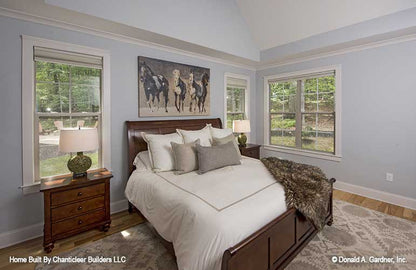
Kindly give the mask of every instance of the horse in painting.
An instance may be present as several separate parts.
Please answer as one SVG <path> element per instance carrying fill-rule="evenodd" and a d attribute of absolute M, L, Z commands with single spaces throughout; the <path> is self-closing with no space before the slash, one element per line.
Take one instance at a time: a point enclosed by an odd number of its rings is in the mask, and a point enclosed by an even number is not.
<path fill-rule="evenodd" d="M 205 101 L 208 91 L 207 87 L 209 82 L 209 75 L 206 73 L 204 73 L 201 79 L 201 82 L 199 83 L 195 81 L 193 71 L 191 71 L 189 76 L 189 80 L 190 90 L 189 92 L 191 97 L 190 106 L 189 110 L 192 111 L 196 112 L 198 106 L 198 110 L 200 114 L 201 113 L 206 112 L 205 105 Z"/>
<path fill-rule="evenodd" d="M 175 105 L 175 106 L 178 111 L 179 112 L 184 111 L 184 104 L 187 88 L 186 90 L 186 85 L 180 77 L 180 72 L 178 69 L 174 69 L 172 73 L 173 74 L 174 82 Z"/>
<path fill-rule="evenodd" d="M 140 68 L 140 79 L 143 84 L 145 94 L 148 106 L 151 111 L 153 111 L 155 106 L 155 97 L 158 101 L 157 106 L 157 111 L 160 106 L 160 93 L 163 93 L 164 101 L 165 112 L 168 113 L 168 104 L 169 100 L 168 96 L 169 92 L 169 83 L 167 79 L 162 75 L 155 75 L 149 66 L 144 62 L 143 62 Z"/>

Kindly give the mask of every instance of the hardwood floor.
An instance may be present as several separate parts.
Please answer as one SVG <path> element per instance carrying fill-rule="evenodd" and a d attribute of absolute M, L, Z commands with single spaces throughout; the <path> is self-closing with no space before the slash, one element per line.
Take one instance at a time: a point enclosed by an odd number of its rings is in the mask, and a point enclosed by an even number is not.
<path fill-rule="evenodd" d="M 407 219 L 416 222 L 416 210 L 414 210 L 395 205 L 354 194 L 346 192 L 339 190 L 334 190 L 333 197 L 334 195 L 334 199 L 342 200 L 347 202 L 361 206 L 370 209 L 384 213 L 401 218 Z"/>
<path fill-rule="evenodd" d="M 119 213 L 112 215 L 112 223 L 109 231 L 105 233 L 98 230 L 93 230 L 65 239 L 56 242 L 54 250 L 48 255 L 55 255 L 65 251 L 67 251 L 84 244 L 98 240 L 107 236 L 124 230 L 128 228 L 139 224 L 143 222 L 143 219 L 136 214 L 130 214 L 126 211 L 124 211 Z M 338 190 L 334 190 L 334 199 L 342 200 L 377 211 L 401 218 L 411 220 L 416 222 L 416 210 L 409 209 L 391 204 L 379 201 L 361 196 Z M 42 237 L 31 240 L 9 247 L 0 250 L 0 269 L 26 270 L 34 269 L 34 264 L 9 264 L 9 256 L 21 257 L 34 256 L 42 256 L 47 254 L 43 250 L 42 243 L 43 239 Z"/>
<path fill-rule="evenodd" d="M 117 233 L 131 227 L 139 224 L 143 222 L 143 220 L 138 214 L 129 214 L 128 211 L 125 211 L 111 215 L 112 222 L 108 232 L 103 232 L 96 229 L 79 234 L 78 235 L 61 240 L 55 241 L 55 247 L 52 252 L 48 255 L 52 256 L 67 251 L 84 244 L 98 240 L 112 234 Z M 48 254 L 43 251 L 43 238 L 39 237 L 13 246 L 2 249 L 0 249 L 0 269 L 13 269 L 19 270 L 34 269 L 35 264 L 9 264 L 9 256 L 21 257 L 36 256 L 43 256 Z"/>

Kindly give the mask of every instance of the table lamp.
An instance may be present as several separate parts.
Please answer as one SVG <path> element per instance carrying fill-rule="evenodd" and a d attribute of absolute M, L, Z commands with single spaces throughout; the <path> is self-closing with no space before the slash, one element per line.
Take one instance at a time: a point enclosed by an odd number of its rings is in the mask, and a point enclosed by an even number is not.
<path fill-rule="evenodd" d="M 83 151 L 93 151 L 98 149 L 98 133 L 96 128 L 80 128 L 76 129 L 60 129 L 59 151 L 66 153 L 72 153 L 77 152 L 76 156 L 71 156 L 67 164 L 68 169 L 73 173 L 73 178 L 83 177 L 87 175 L 86 171 L 91 167 L 92 161 L 90 157 L 83 155 Z"/>
<path fill-rule="evenodd" d="M 248 120 L 234 120 L 233 123 L 233 132 L 237 133 L 241 133 L 240 134 L 238 137 L 238 142 L 241 147 L 245 147 L 247 142 L 247 136 L 244 134 L 250 132 L 250 121 Z"/>

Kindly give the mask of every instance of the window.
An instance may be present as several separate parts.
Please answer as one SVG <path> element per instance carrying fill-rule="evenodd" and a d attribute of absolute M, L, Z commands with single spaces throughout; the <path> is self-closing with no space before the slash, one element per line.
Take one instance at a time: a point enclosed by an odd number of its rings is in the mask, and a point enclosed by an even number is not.
<path fill-rule="evenodd" d="M 225 107 L 225 112 L 226 128 L 232 128 L 232 124 L 233 120 L 240 120 L 247 119 L 248 115 L 248 96 L 249 78 L 246 76 L 235 74 L 225 74 L 225 83 L 226 87 L 225 92 L 226 97 L 225 98 L 226 102 Z"/>
<path fill-rule="evenodd" d="M 340 83 L 336 80 L 340 80 L 339 68 L 332 69 L 288 74 L 284 74 L 279 76 L 273 76 L 265 78 L 267 99 L 266 103 L 268 116 L 267 117 L 266 144 L 270 146 L 275 146 L 284 149 L 297 151 L 298 150 L 316 153 L 321 153 L 325 155 L 339 156 L 340 152 L 340 148 L 339 137 L 337 141 L 340 115 L 339 104 L 336 103 L 340 96 Z"/>
<path fill-rule="evenodd" d="M 91 168 L 110 167 L 109 160 L 109 140 L 107 136 L 109 132 L 109 105 L 108 72 L 105 68 L 108 64 L 108 54 L 103 51 L 69 44 L 23 36 L 22 96 L 23 134 L 23 160 L 24 168 L 23 189 L 38 184 L 41 178 L 69 173 L 67 166 L 68 154 L 59 152 L 59 138 L 60 130 L 64 128 L 86 127 L 97 128 L 100 140 L 98 151 L 87 153 L 91 158 L 93 163 Z"/>

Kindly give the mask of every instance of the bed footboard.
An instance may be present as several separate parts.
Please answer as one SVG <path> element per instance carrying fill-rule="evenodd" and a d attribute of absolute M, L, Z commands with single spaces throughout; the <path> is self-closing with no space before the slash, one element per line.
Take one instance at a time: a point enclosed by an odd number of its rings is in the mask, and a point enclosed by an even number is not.
<path fill-rule="evenodd" d="M 226 250 L 223 255 L 222 264 L 222 270 L 250 270 L 257 269 L 261 270 L 276 269 L 282 269 L 288 265 L 293 259 L 309 242 L 318 232 L 317 230 L 300 212 L 293 208 L 287 211 L 262 228 L 238 244 Z M 328 214 L 325 222 L 330 226 L 333 222 L 332 209 L 332 188 L 328 208 Z M 330 179 L 331 185 L 335 182 L 335 179 Z"/>

